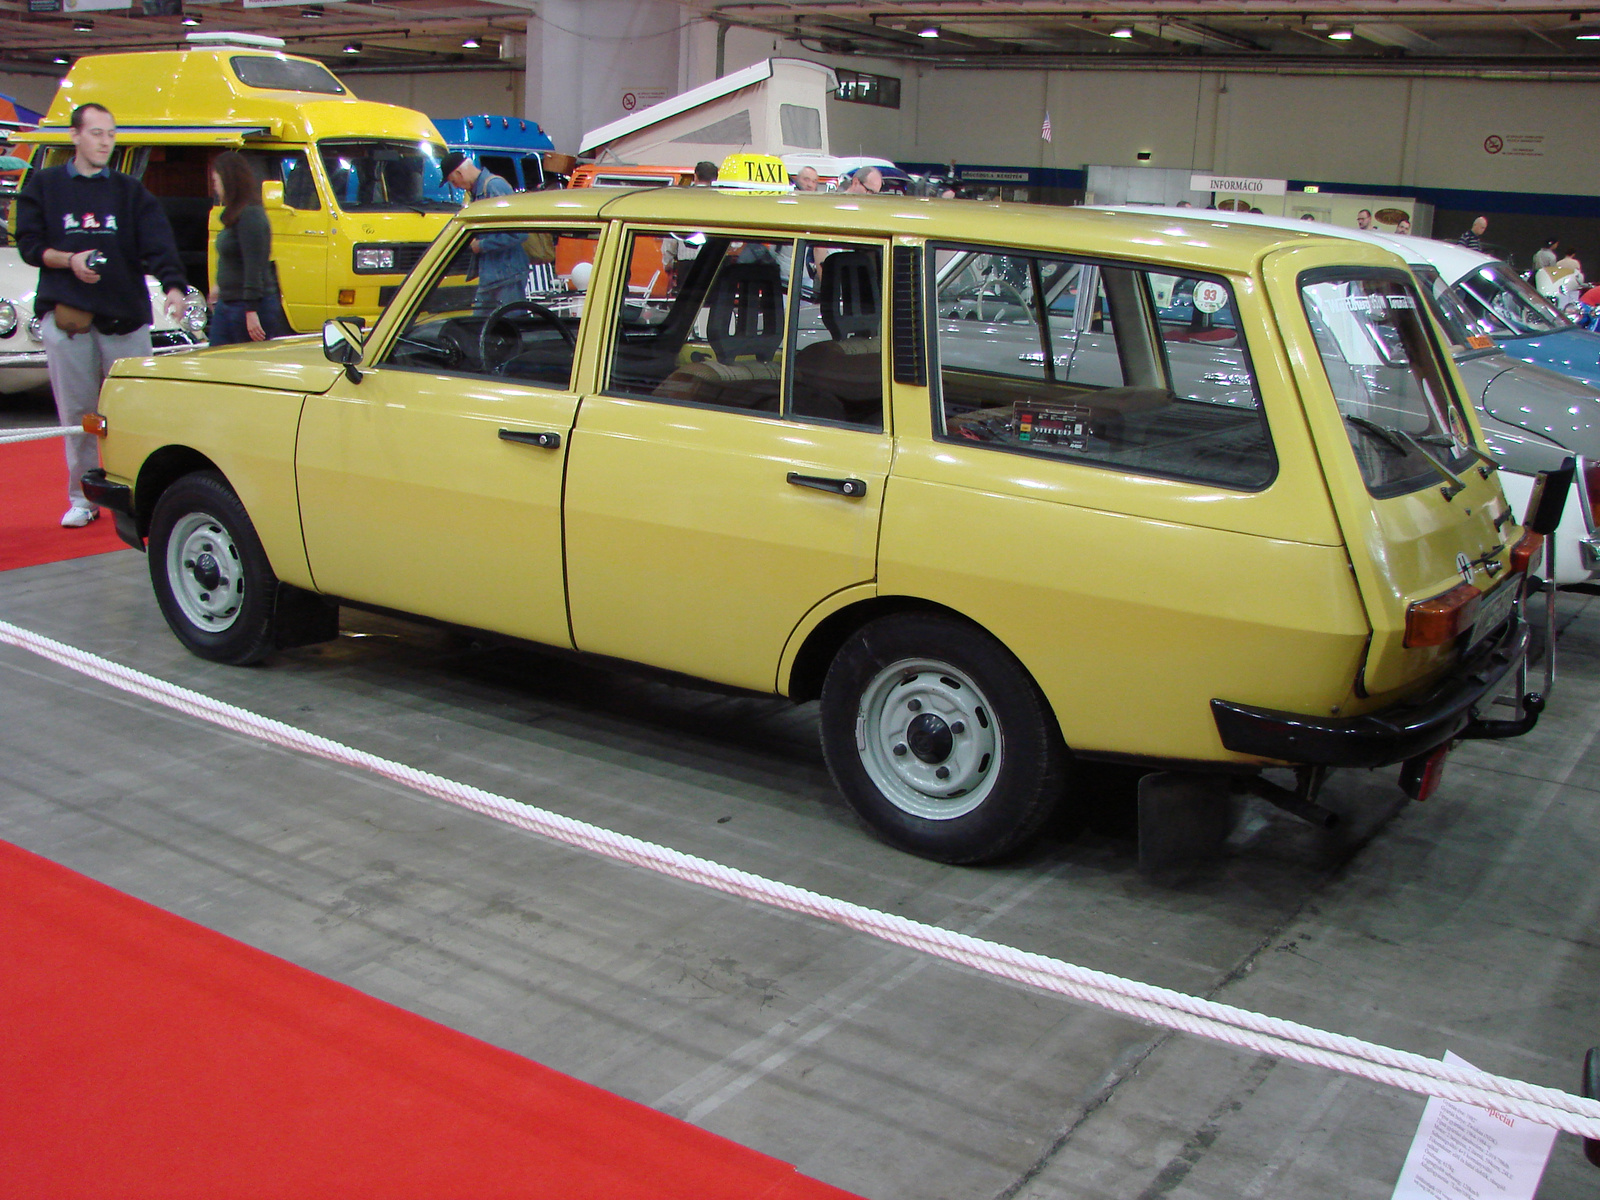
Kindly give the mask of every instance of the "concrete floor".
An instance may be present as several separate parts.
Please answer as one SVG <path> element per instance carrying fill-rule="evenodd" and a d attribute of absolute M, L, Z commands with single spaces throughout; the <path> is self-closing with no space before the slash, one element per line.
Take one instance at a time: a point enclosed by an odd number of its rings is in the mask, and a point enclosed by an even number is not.
<path fill-rule="evenodd" d="M 720 1133 L 872 1199 L 1389 1197 L 1424 1105 L 1422 1098 L 1158 1030 L 537 839 L 374 778 L 190 722 L 10 647 L 0 647 L 0 837 L 221 932 L 468 1033 Z M 1463 745 L 1436 800 L 1405 804 L 1390 773 L 1336 775 L 1323 800 L 1348 818 L 1341 832 L 1321 834 L 1265 806 L 1250 808 L 1223 858 L 1154 878 L 1138 872 L 1127 787 L 1106 778 L 1100 816 L 1086 835 L 1050 834 L 1025 859 L 992 869 L 942 867 L 887 849 L 862 830 L 832 788 L 816 745 L 814 708 L 696 693 L 531 652 L 490 650 L 424 627 L 349 613 L 339 642 L 292 652 L 259 669 L 217 667 L 186 654 L 160 620 L 141 556 L 130 551 L 0 574 L 0 618 L 361 749 L 749 871 L 1046 954 L 1437 1057 L 1449 1048 L 1483 1068 L 1571 1090 L 1584 1048 L 1600 1041 L 1600 821 L 1600 608 L 1564 599 L 1566 674 L 1540 728 L 1521 741 Z M 1563 1134 L 1538 1196 L 1594 1196 L 1600 1176 Z M 28 406 L 12 403 L 1 424 L 29 424 Z"/>

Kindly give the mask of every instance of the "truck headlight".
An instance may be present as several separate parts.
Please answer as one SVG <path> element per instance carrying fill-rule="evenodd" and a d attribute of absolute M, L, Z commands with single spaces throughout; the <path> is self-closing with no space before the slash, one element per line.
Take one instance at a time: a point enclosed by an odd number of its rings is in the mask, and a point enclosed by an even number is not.
<path fill-rule="evenodd" d="M 16 330 L 18 323 L 18 315 L 16 306 L 13 302 L 6 300 L 0 300 L 0 338 L 9 337 Z"/>
<path fill-rule="evenodd" d="M 209 307 L 206 298 L 195 288 L 191 286 L 186 289 L 185 308 L 181 323 L 184 329 L 198 340 L 204 340 L 209 314 Z"/>
<path fill-rule="evenodd" d="M 395 270 L 395 251 L 393 247 L 357 247 L 354 252 L 354 270 L 361 272 L 382 272 Z"/>

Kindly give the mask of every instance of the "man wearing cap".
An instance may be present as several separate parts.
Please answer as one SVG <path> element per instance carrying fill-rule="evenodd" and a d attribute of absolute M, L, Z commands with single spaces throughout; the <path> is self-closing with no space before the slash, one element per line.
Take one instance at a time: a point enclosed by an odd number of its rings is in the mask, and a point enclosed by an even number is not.
<path fill-rule="evenodd" d="M 525 233 L 482 233 L 471 240 L 470 247 L 474 255 L 477 283 L 474 304 L 475 311 L 488 312 L 504 304 L 526 298 L 526 288 L 530 265 L 524 246 Z M 505 179 L 482 169 L 471 159 L 459 152 L 451 151 L 441 161 L 441 172 L 446 182 L 466 192 L 467 203 L 483 199 L 510 195 L 515 191 Z"/>

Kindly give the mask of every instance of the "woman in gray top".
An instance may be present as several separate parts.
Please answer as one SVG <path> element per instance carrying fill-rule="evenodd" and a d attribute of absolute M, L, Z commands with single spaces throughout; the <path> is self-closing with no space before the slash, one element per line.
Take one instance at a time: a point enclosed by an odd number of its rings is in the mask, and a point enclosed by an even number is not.
<path fill-rule="evenodd" d="M 212 306 L 209 339 L 211 345 L 266 340 L 270 335 L 263 323 L 271 253 L 271 228 L 261 200 L 261 186 L 245 157 L 229 150 L 214 161 L 211 172 L 213 192 L 222 207 L 221 220 L 223 227 L 217 236 L 217 268 L 211 295 Z"/>

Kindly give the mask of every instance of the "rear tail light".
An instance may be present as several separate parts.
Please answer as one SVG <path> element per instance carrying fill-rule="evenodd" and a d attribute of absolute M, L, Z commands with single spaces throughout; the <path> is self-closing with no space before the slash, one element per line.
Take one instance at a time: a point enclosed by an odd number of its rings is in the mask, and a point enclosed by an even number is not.
<path fill-rule="evenodd" d="M 1479 589 L 1469 584 L 1461 584 L 1439 595 L 1412 603 L 1407 610 L 1404 645 L 1407 649 L 1448 645 L 1473 624 L 1482 595 Z"/>
<path fill-rule="evenodd" d="M 1449 742 L 1428 753 L 1406 761 L 1402 767 L 1400 783 L 1404 793 L 1416 801 L 1423 801 L 1433 794 L 1441 781 L 1450 746 Z"/>
<path fill-rule="evenodd" d="M 1588 523 L 1591 530 L 1600 529 L 1600 460 L 1592 460 L 1584 459 L 1582 463 L 1582 492 L 1588 506 Z"/>
<path fill-rule="evenodd" d="M 1509 567 L 1512 573 L 1526 572 L 1537 568 L 1542 551 L 1544 539 L 1542 535 L 1528 531 L 1510 548 Z"/>

